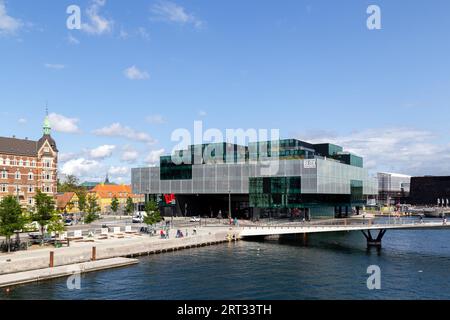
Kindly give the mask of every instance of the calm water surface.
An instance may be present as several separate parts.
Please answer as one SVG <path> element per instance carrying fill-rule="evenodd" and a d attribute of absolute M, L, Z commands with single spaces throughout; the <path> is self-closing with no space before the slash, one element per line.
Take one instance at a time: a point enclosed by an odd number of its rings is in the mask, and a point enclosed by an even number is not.
<path fill-rule="evenodd" d="M 362 299 L 450 299 L 450 231 L 438 231 L 388 231 L 383 242 L 383 248 L 380 253 L 375 249 L 367 250 L 365 240 L 360 232 L 309 236 L 308 244 L 297 242 L 239 242 L 142 258 L 137 266 L 93 273 L 82 276 L 82 290 L 69 292 L 64 279 L 12 288 L 11 292 L 0 291 L 0 299 L 207 299 Z M 366 286 L 367 276 L 366 272 L 369 265 L 379 265 L 382 271 L 382 289 L 378 291 L 369 291 Z"/>

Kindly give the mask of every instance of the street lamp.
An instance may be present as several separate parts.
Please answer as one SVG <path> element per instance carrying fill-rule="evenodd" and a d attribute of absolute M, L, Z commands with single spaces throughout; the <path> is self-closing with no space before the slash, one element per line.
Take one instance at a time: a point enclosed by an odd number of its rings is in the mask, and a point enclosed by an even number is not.
<path fill-rule="evenodd" d="M 229 214 L 230 218 L 232 218 L 231 209 L 231 190 L 229 190 Z"/>

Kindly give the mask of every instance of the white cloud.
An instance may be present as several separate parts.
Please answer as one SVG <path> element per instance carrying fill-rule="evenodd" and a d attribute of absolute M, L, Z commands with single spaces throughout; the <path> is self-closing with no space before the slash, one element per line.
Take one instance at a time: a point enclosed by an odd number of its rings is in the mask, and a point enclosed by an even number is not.
<path fill-rule="evenodd" d="M 151 124 L 165 124 L 166 122 L 166 121 L 162 115 L 156 114 L 155 115 L 151 115 L 146 118 L 146 121 Z"/>
<path fill-rule="evenodd" d="M 58 132 L 69 133 L 79 133 L 80 131 L 78 127 L 78 125 L 79 119 L 75 118 L 69 118 L 59 114 L 54 113 L 50 113 L 49 118 L 50 122 L 53 129 Z"/>
<path fill-rule="evenodd" d="M 132 163 L 139 159 L 139 152 L 130 146 L 125 146 L 121 157 L 121 161 L 126 162 Z"/>
<path fill-rule="evenodd" d="M 61 168 L 61 172 L 66 175 L 75 175 L 78 177 L 84 177 L 89 176 L 87 177 L 99 176 L 99 172 L 101 172 L 104 170 L 104 166 L 99 162 L 95 160 L 88 160 L 84 158 L 80 158 L 76 159 L 73 159 L 66 162 Z"/>
<path fill-rule="evenodd" d="M 144 80 L 149 79 L 150 76 L 148 72 L 140 70 L 136 66 L 132 66 L 124 70 L 124 74 L 128 79 L 133 80 Z"/>
<path fill-rule="evenodd" d="M 120 123 L 115 123 L 111 125 L 100 129 L 95 130 L 94 133 L 99 136 L 120 137 L 135 141 L 151 144 L 158 142 L 148 134 L 144 132 L 140 132 L 133 129 L 129 127 L 121 125 Z"/>
<path fill-rule="evenodd" d="M 131 169 L 128 167 L 115 166 L 111 166 L 108 171 L 108 174 L 113 177 L 114 182 L 119 183 L 129 184 L 131 179 Z"/>
<path fill-rule="evenodd" d="M 174 3 L 169 1 L 159 1 L 158 3 L 152 6 L 151 10 L 153 14 L 153 19 L 185 25 L 186 24 L 191 24 L 197 28 L 201 28 L 203 26 L 203 22 L 197 18 L 192 14 L 186 12 L 185 8 Z"/>
<path fill-rule="evenodd" d="M 129 175 L 131 171 L 129 167 L 121 167 L 111 166 L 108 171 L 109 174 L 113 176 L 120 176 Z"/>
<path fill-rule="evenodd" d="M 119 33 L 119 38 L 124 39 L 128 39 L 129 35 L 127 31 L 126 31 L 122 28 Z"/>
<path fill-rule="evenodd" d="M 141 27 L 139 27 L 138 30 L 138 34 L 145 40 L 150 40 L 150 35 L 146 29 L 147 28 Z"/>
<path fill-rule="evenodd" d="M 60 70 L 65 69 L 65 65 L 61 64 L 54 64 L 46 63 L 44 66 L 47 68 L 51 69 Z"/>
<path fill-rule="evenodd" d="M 164 148 L 159 150 L 152 150 L 148 155 L 145 160 L 149 165 L 153 165 L 153 166 L 158 164 L 160 160 L 160 158 L 165 152 Z"/>
<path fill-rule="evenodd" d="M 78 155 L 74 153 L 60 153 L 58 156 L 58 161 L 61 162 L 66 162 L 74 159 L 78 157 Z"/>
<path fill-rule="evenodd" d="M 23 118 L 20 118 L 18 121 L 19 124 L 26 124 L 27 123 L 27 119 Z"/>
<path fill-rule="evenodd" d="M 307 135 L 300 136 L 300 138 L 313 143 L 319 143 L 328 142 L 340 145 L 347 151 L 357 154 L 364 157 L 365 167 L 372 171 L 386 171 L 395 172 L 413 175 L 447 175 L 450 170 L 450 145 L 440 144 L 436 142 L 438 139 L 437 135 L 433 132 L 408 128 L 386 128 L 384 129 L 368 129 L 346 135 L 321 134 L 311 137 Z"/>
<path fill-rule="evenodd" d="M 67 38 L 68 43 L 73 45 L 77 45 L 80 44 L 80 41 L 71 34 L 69 34 Z"/>
<path fill-rule="evenodd" d="M 86 13 L 87 19 L 90 21 L 87 23 L 82 23 L 82 30 L 90 34 L 95 35 L 100 35 L 112 32 L 113 20 L 106 18 L 100 14 L 101 8 L 105 6 L 107 0 L 92 0 L 91 5 L 87 8 Z"/>
<path fill-rule="evenodd" d="M 116 148 L 116 146 L 114 145 L 103 145 L 89 151 L 88 153 L 91 158 L 96 159 L 103 159 L 108 158 L 112 156 L 113 152 Z"/>
<path fill-rule="evenodd" d="M 0 35 L 5 34 L 13 34 L 17 32 L 23 25 L 23 23 L 18 19 L 12 17 L 7 14 L 6 6 L 4 1 L 0 0 Z"/>

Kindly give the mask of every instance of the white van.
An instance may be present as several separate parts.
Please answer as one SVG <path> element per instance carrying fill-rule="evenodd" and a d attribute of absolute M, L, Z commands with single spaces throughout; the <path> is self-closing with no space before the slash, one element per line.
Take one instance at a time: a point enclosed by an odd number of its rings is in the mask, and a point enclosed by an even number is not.
<path fill-rule="evenodd" d="M 144 221 L 144 217 L 148 216 L 146 212 L 137 212 L 134 216 L 132 220 L 133 223 L 143 223 Z"/>

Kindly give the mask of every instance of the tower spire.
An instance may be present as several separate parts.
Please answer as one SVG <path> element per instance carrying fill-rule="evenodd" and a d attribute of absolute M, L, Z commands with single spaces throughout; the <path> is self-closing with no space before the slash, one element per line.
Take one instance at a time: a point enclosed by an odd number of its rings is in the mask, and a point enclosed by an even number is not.
<path fill-rule="evenodd" d="M 49 118 L 48 107 L 48 103 L 46 103 L 46 109 L 45 107 L 46 114 L 46 118 L 45 116 L 43 127 L 43 134 L 46 135 L 50 135 L 51 133 L 51 124 Z"/>

